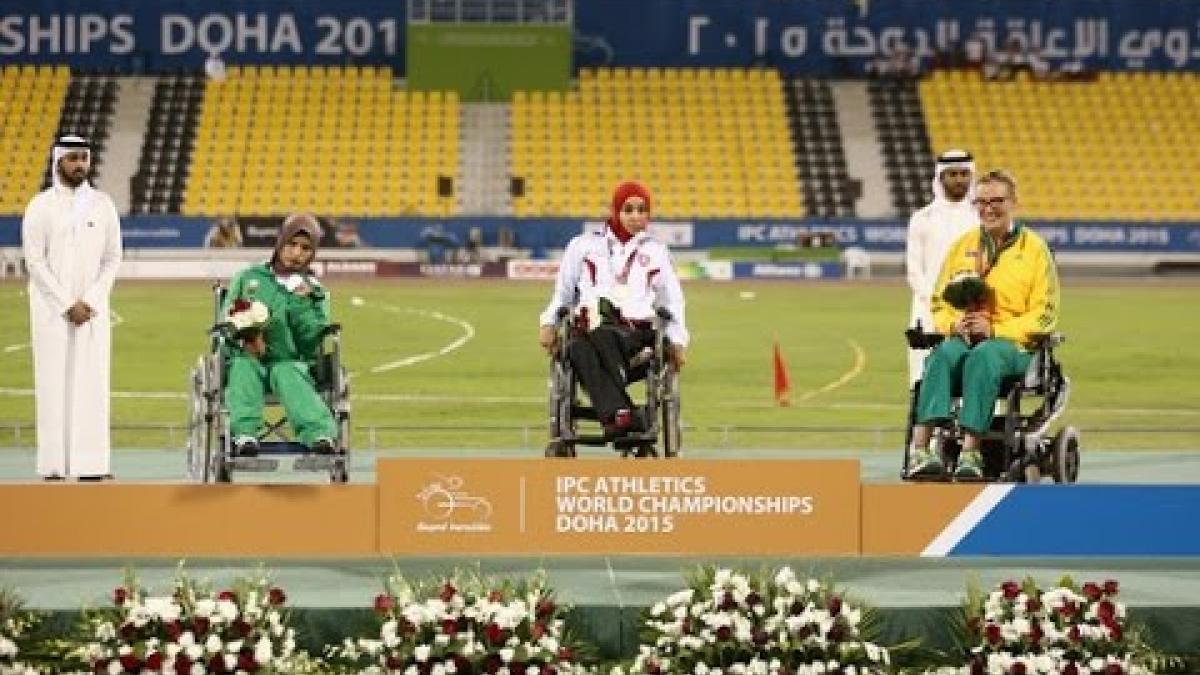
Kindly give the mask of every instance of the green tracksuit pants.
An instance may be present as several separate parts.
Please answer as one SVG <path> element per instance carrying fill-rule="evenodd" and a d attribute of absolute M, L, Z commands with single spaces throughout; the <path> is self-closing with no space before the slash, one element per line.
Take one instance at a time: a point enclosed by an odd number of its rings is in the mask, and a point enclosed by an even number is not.
<path fill-rule="evenodd" d="M 230 414 L 231 437 L 258 435 L 264 427 L 263 409 L 266 391 L 276 392 L 296 439 L 310 448 L 318 438 L 336 439 L 336 427 L 331 411 L 317 392 L 315 383 L 306 364 L 296 361 L 281 361 L 265 364 L 254 358 L 243 354 L 235 354 L 230 359 L 225 396 L 225 402 Z"/>
<path fill-rule="evenodd" d="M 1005 382 L 1024 376 L 1033 355 L 1020 349 L 1008 339 L 988 339 L 971 348 L 960 336 L 947 339 L 932 351 L 926 361 L 918 402 L 916 420 L 922 424 L 950 419 L 952 398 L 961 392 L 962 400 L 959 418 L 960 426 L 973 432 L 983 433 L 991 427 L 995 403 Z"/>

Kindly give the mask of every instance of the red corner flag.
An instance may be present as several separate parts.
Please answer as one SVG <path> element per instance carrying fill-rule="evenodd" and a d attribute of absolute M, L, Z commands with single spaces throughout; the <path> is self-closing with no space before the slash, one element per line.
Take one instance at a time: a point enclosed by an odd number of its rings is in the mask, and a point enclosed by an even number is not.
<path fill-rule="evenodd" d="M 783 359 L 777 338 L 774 344 L 774 393 L 777 404 L 781 406 L 790 406 L 790 383 L 786 365 Z"/>

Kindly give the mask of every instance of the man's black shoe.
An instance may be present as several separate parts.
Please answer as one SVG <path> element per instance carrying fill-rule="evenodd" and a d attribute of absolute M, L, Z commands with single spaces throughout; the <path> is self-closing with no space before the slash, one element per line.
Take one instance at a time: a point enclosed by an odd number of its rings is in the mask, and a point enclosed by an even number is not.
<path fill-rule="evenodd" d="M 259 443 L 257 439 L 251 436 L 243 436 L 235 440 L 233 450 L 235 456 L 242 457 L 257 457 L 259 452 Z"/>
<path fill-rule="evenodd" d="M 331 455 L 336 453 L 336 446 L 332 440 L 328 438 L 322 437 L 315 441 L 312 447 L 313 452 L 323 455 Z"/>

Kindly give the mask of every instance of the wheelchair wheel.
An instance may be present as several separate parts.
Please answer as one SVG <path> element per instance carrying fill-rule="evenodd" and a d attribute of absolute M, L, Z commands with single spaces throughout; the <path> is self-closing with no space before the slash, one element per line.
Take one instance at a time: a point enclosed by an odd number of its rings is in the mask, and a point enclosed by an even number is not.
<path fill-rule="evenodd" d="M 215 463 L 216 465 L 213 473 L 215 478 L 215 482 L 220 483 L 233 483 L 232 470 L 228 460 L 224 459 L 218 459 Z"/>
<path fill-rule="evenodd" d="M 1080 436 L 1078 430 L 1073 427 L 1066 427 L 1057 434 L 1052 445 L 1053 459 L 1052 475 L 1056 483 L 1077 483 L 1080 463 L 1079 450 Z"/>
<path fill-rule="evenodd" d="M 678 384 L 678 373 L 672 368 L 668 368 L 662 383 L 662 394 L 660 401 L 661 426 L 660 431 L 663 458 L 674 458 L 680 456 L 682 449 L 682 432 L 680 416 L 681 405 Z"/>
<path fill-rule="evenodd" d="M 207 482 L 209 458 L 208 447 L 208 439 L 211 430 L 208 419 L 207 383 L 205 358 L 201 356 L 189 379 L 188 428 L 187 445 L 186 449 L 188 474 L 194 480 Z"/>
<path fill-rule="evenodd" d="M 561 441 L 553 440 L 546 444 L 545 453 L 545 457 L 550 458 L 568 458 L 577 456 L 575 450 L 574 446 Z"/>
<path fill-rule="evenodd" d="M 330 471 L 330 482 L 334 484 L 343 484 L 348 482 L 348 469 L 346 465 L 346 461 L 344 460 L 335 462 Z"/>

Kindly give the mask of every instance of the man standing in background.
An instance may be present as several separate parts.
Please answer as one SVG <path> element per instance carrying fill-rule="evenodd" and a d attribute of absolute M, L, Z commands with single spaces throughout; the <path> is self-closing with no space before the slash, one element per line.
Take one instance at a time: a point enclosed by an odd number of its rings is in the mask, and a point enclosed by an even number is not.
<path fill-rule="evenodd" d="M 906 271 L 908 283 L 913 293 L 909 326 L 919 325 L 926 334 L 935 332 L 931 308 L 931 296 L 942 265 L 952 244 L 964 234 L 977 226 L 978 216 L 971 202 L 975 169 L 971 153 L 956 149 L 943 152 L 937 159 L 933 183 L 934 201 L 912 214 L 909 222 L 906 246 Z M 921 378 L 926 351 L 909 349 L 909 363 L 910 387 Z"/>
<path fill-rule="evenodd" d="M 27 206 L 22 223 L 22 244 L 29 275 L 30 321 L 35 385 L 37 442 L 37 473 L 48 481 L 72 477 L 90 481 L 110 478 L 110 368 L 111 334 L 109 298 L 122 257 L 120 222 L 114 203 L 108 195 L 95 189 L 87 180 L 91 164 L 90 146 L 84 138 L 71 135 L 60 138 L 53 147 L 51 165 L 52 186 L 36 195 Z"/>

